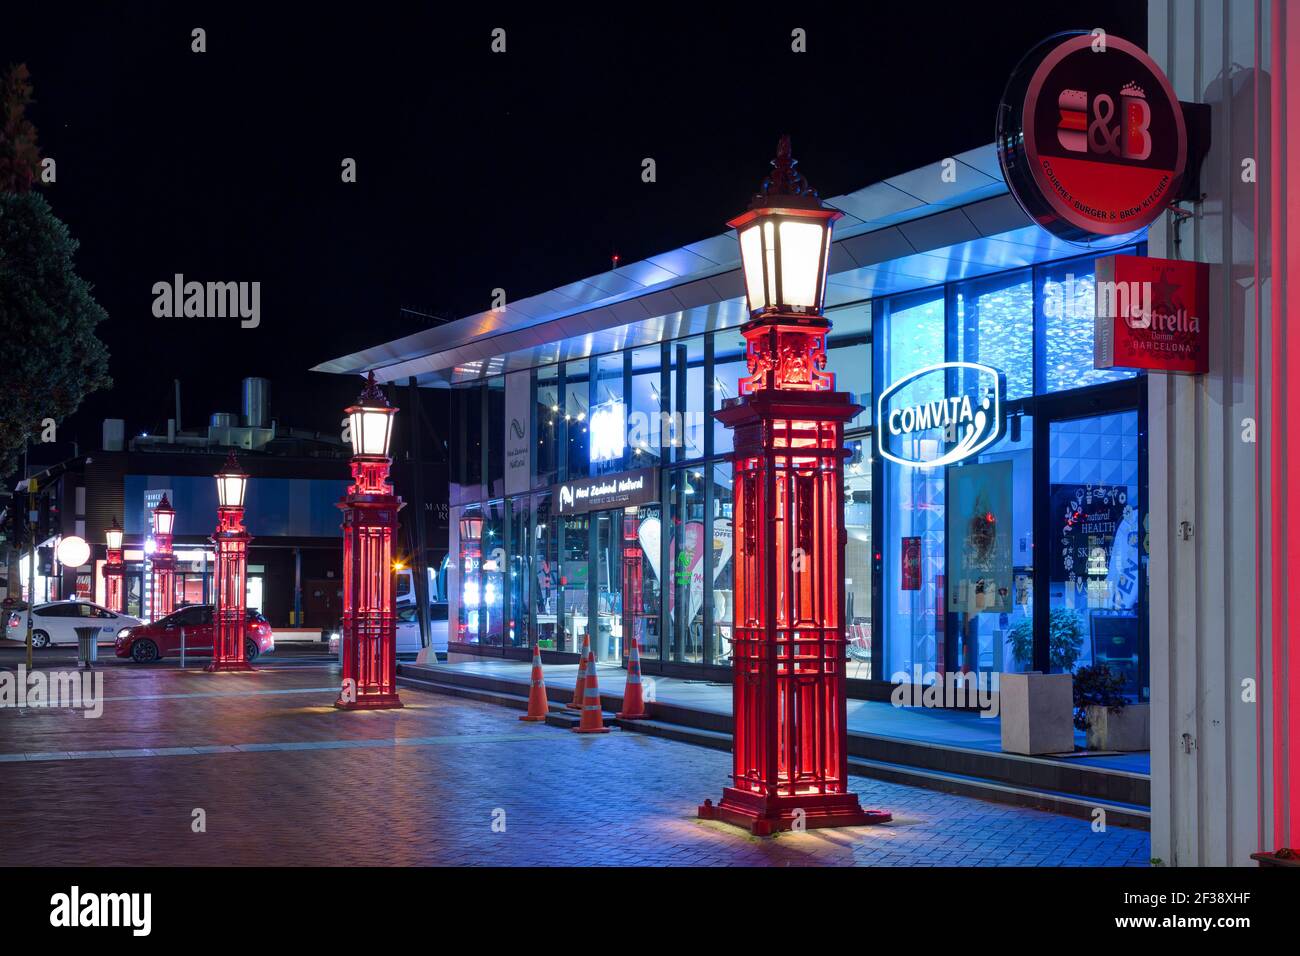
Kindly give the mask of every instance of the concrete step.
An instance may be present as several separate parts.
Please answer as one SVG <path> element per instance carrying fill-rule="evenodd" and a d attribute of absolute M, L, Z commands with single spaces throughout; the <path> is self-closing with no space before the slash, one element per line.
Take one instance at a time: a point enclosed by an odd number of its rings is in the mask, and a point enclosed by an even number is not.
<path fill-rule="evenodd" d="M 849 733 L 849 772 L 882 780 L 1020 806 L 1026 806 L 1092 820 L 1098 807 L 1105 811 L 1106 823 L 1149 830 L 1149 780 L 1141 775 L 1055 761 L 855 733 Z M 621 696 L 601 694 L 606 724 L 631 731 L 728 752 L 732 749 L 731 716 L 654 702 L 646 705 L 653 719 L 629 721 L 612 716 L 621 709 Z M 505 706 L 522 711 L 527 710 L 527 685 L 505 679 L 401 664 L 397 681 L 434 692 Z M 547 724 L 571 728 L 579 723 L 578 713 L 562 709 L 572 698 L 572 690 L 547 686 L 551 708 Z"/>

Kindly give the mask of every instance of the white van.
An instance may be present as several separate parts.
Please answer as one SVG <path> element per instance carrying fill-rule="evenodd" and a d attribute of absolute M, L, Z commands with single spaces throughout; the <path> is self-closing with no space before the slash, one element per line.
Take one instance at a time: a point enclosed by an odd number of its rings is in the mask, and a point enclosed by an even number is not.
<path fill-rule="evenodd" d="M 421 649 L 419 624 L 415 604 L 410 602 L 397 604 L 395 627 L 396 651 L 399 660 L 413 660 Z M 447 604 L 435 604 L 430 606 L 431 646 L 440 661 L 447 660 L 448 645 Z M 340 634 L 336 628 L 329 636 L 329 653 L 335 656 L 339 654 Z"/>

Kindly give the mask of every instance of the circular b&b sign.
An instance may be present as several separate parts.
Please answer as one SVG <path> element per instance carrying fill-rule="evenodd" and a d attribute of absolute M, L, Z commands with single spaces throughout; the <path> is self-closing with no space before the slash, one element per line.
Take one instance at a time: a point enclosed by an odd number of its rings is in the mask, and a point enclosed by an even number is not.
<path fill-rule="evenodd" d="M 997 144 L 1000 163 L 1009 187 L 1027 213 L 1051 233 L 1072 242 L 1091 243 L 1098 237 L 1126 236 L 1152 223 L 1178 192 L 1187 160 L 1187 136 L 1182 109 L 1167 77 L 1142 48 L 1118 37 L 1069 32 L 1044 40 L 1021 61 L 1010 79 L 998 113 Z"/>

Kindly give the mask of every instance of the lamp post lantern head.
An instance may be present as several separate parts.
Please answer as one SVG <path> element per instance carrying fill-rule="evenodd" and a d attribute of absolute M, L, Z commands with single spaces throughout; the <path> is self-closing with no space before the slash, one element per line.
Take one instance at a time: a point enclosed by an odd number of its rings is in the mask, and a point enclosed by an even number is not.
<path fill-rule="evenodd" d="M 215 477 L 217 482 L 218 502 L 220 508 L 242 508 L 244 504 L 245 494 L 249 477 L 241 468 L 235 454 L 231 451 L 222 469 Z"/>
<path fill-rule="evenodd" d="M 391 406 L 371 371 L 368 375 L 366 383 L 356 403 L 345 410 L 350 418 L 350 435 L 354 458 L 387 458 L 392 435 L 393 421 L 398 408 Z"/>
<path fill-rule="evenodd" d="M 107 549 L 111 552 L 121 551 L 124 533 L 114 515 L 111 525 L 105 530 L 105 536 Z"/>
<path fill-rule="evenodd" d="M 797 162 L 792 156 L 789 136 L 780 138 L 772 174 L 762 183 L 745 213 L 727 223 L 737 229 L 750 316 L 755 319 L 769 313 L 791 315 L 819 314 L 824 306 L 827 268 L 833 224 L 843 213 L 824 206 L 803 175 L 796 171 Z"/>
<path fill-rule="evenodd" d="M 172 507 L 165 493 L 152 514 L 153 533 L 155 538 L 167 539 L 172 536 L 176 512 Z"/>
<path fill-rule="evenodd" d="M 483 518 L 480 516 L 467 516 L 460 519 L 459 525 L 461 540 L 469 542 L 477 542 L 481 540 L 483 525 Z"/>

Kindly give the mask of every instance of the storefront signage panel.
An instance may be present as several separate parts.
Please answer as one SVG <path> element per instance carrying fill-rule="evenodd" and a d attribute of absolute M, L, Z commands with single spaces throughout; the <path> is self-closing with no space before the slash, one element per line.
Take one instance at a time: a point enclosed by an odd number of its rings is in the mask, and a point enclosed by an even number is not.
<path fill-rule="evenodd" d="M 1204 263 L 1133 256 L 1108 256 L 1097 260 L 1094 341 L 1094 365 L 1096 369 L 1125 368 L 1197 374 L 1208 371 L 1208 266 Z"/>
<path fill-rule="evenodd" d="M 1183 110 L 1166 75 L 1141 48 L 1121 38 L 1105 34 L 1071 33 L 1045 39 L 1020 62 L 1010 80 L 999 108 L 996 137 L 1000 164 L 1009 187 L 1027 213 L 1048 231 L 1069 241 L 1090 242 L 1096 237 L 1123 236 L 1148 226 L 1178 194 L 1187 163 L 1188 141 Z"/>
<path fill-rule="evenodd" d="M 505 442 L 504 446 L 505 484 L 505 494 L 512 495 L 527 492 L 531 484 L 531 406 L 532 402 L 530 372 L 523 371 L 509 373 L 505 379 Z"/>
<path fill-rule="evenodd" d="M 1009 460 L 980 464 L 968 464 L 949 473 L 950 481 L 947 504 L 949 510 L 947 559 L 949 566 L 947 588 L 950 611 L 967 614 L 994 612 L 1007 613 L 1012 609 L 1012 495 L 1013 465 Z"/>
<path fill-rule="evenodd" d="M 1003 430 L 1003 407 L 1005 399 L 1005 374 L 994 368 L 974 362 L 955 361 L 936 364 L 915 371 L 894 382 L 879 395 L 878 404 L 877 448 L 882 457 L 901 465 L 939 467 L 955 463 L 977 454 L 1000 438 Z"/>
<path fill-rule="evenodd" d="M 640 505 L 656 502 L 659 498 L 658 471 L 655 467 L 606 476 L 578 479 L 552 487 L 552 498 L 559 514 L 582 514 L 594 511 Z"/>

